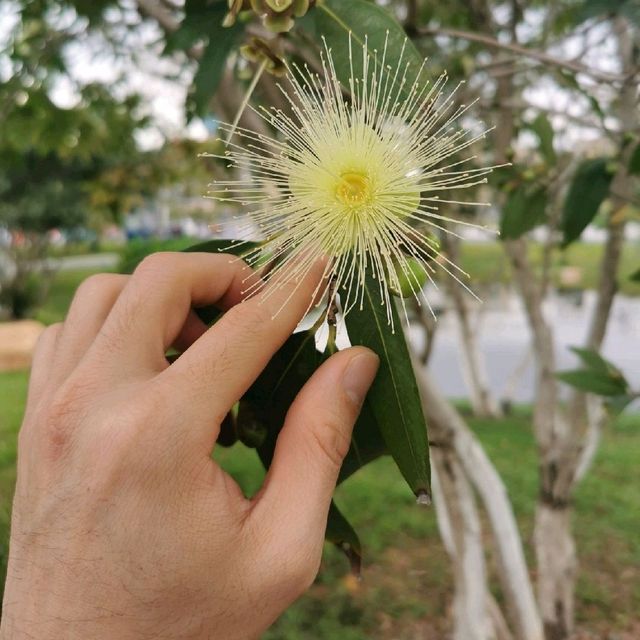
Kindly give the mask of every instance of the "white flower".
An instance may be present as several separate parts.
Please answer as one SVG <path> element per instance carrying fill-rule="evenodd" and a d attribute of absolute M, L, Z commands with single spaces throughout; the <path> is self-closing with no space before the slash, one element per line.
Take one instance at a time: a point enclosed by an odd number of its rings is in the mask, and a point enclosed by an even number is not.
<path fill-rule="evenodd" d="M 324 49 L 322 76 L 295 65 L 288 66 L 287 87 L 281 89 L 291 107 L 291 116 L 275 108 L 256 111 L 278 132 L 274 139 L 248 130 L 221 125 L 222 130 L 235 135 L 223 156 L 240 177 L 212 183 L 209 196 L 220 201 L 237 203 L 245 207 L 251 224 L 257 225 L 264 239 L 260 250 L 248 255 L 249 264 L 271 255 L 275 265 L 267 277 L 301 278 L 319 256 L 329 257 L 324 276 L 334 284 L 344 314 L 361 302 L 367 273 L 377 279 L 381 301 L 391 322 L 391 292 L 409 288 L 418 299 L 425 299 L 422 286 L 438 266 L 456 277 L 455 272 L 466 275 L 439 253 L 438 244 L 428 227 L 451 232 L 442 222 L 454 220 L 439 213 L 440 192 L 481 184 L 492 168 L 465 168 L 472 158 L 461 158 L 460 153 L 486 134 L 486 130 L 475 135 L 458 124 L 467 107 L 455 104 L 455 91 L 445 94 L 446 73 L 431 84 L 424 82 L 425 62 L 414 81 L 409 74 L 404 48 L 396 69 L 387 65 L 387 45 L 380 57 L 369 52 L 366 43 L 355 53 L 349 40 L 350 57 L 362 54 L 362 75 L 351 74 L 348 99 L 337 77 L 330 49 Z"/>

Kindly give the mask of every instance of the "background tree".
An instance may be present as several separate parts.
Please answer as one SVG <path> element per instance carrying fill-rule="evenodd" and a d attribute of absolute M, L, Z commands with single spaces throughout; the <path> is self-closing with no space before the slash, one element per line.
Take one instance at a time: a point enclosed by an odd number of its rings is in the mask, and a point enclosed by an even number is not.
<path fill-rule="evenodd" d="M 475 438 L 429 376 L 419 372 L 432 439 L 437 508 L 442 536 L 455 568 L 455 636 L 460 639 L 509 638 L 561 640 L 572 634 L 577 563 L 571 527 L 572 492 L 591 464 L 612 400 L 629 400 L 627 384 L 611 364 L 598 359 L 620 278 L 620 259 L 626 224 L 638 202 L 639 145 L 638 92 L 640 13 L 634 0 L 607 3 L 600 0 L 435 2 L 431 0 L 398 0 L 387 2 L 320 0 L 316 3 L 289 3 L 280 17 L 269 4 L 219 0 L 150 0 L 95 2 L 60 0 L 12 3 L 18 23 L 8 54 L 13 70 L 0 98 L 0 110 L 8 117 L 4 144 L 16 160 L 6 165 L 15 173 L 0 182 L 7 195 L 6 220 L 13 211 L 37 219 L 41 210 L 83 216 L 93 207 L 111 216 L 128 209 L 119 196 L 137 198 L 150 178 L 133 142 L 135 131 L 144 124 L 139 102 L 86 86 L 73 117 L 50 100 L 50 83 L 67 73 L 64 52 L 80 31 L 98 35 L 113 55 L 135 58 L 137 49 L 125 35 L 152 28 L 173 71 L 190 84 L 184 110 L 189 118 L 232 122 L 239 114 L 240 125 L 266 132 L 269 126 L 245 106 L 247 97 L 287 109 L 276 86 L 284 57 L 317 67 L 321 34 L 345 37 L 344 24 L 359 35 L 397 31 L 397 21 L 422 54 L 429 56 L 432 76 L 447 68 L 452 81 L 467 80 L 456 97 L 462 105 L 480 97 L 475 107 L 496 128 L 477 152 L 487 163 L 513 163 L 499 171 L 490 186 L 496 225 L 529 321 L 537 380 L 532 427 L 538 446 L 540 481 L 534 540 L 535 566 L 528 572 L 521 541 L 503 483 Z M 608 231 L 591 325 L 581 356 L 585 367 L 572 375 L 557 372 L 553 325 L 544 310 L 555 294 L 557 262 L 597 215 Z M 471 302 L 447 281 L 451 306 L 458 317 L 475 411 L 495 415 L 498 403 L 487 393 Z M 498 558 L 498 580 L 504 593 L 504 607 L 490 596 L 491 571 L 485 561 L 486 546 L 481 524 L 485 510 Z M 577 388 L 568 402 L 563 400 L 561 380 Z M 433 335 L 433 323 L 418 312 L 427 339 Z M 63 172 L 71 188 L 55 191 L 58 172 Z M 100 159 L 83 156 L 81 149 L 101 148 Z M 27 180 L 42 189 L 40 196 L 22 188 Z M 455 242 L 444 246 L 450 258 L 460 249 Z M 38 99 L 44 112 L 39 130 L 37 111 Z M 535 574 L 537 601 L 533 597 L 531 574 Z M 73 129 L 84 118 L 86 130 Z"/>

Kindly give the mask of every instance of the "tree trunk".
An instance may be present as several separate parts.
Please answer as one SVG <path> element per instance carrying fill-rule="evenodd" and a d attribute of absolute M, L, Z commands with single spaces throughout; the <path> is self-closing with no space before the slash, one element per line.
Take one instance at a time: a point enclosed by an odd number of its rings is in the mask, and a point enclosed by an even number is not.
<path fill-rule="evenodd" d="M 548 640 L 564 640 L 570 636 L 574 619 L 574 598 L 577 563 L 574 541 L 571 532 L 571 500 L 578 482 L 585 476 L 596 454 L 604 417 L 601 399 L 576 391 L 570 400 L 566 423 L 566 433 L 556 440 L 555 445 L 542 451 L 542 491 L 536 514 L 535 541 L 539 575 L 538 594 Z M 590 324 L 586 345 L 589 349 L 600 350 L 605 336 L 617 287 L 617 278 L 624 241 L 624 218 L 618 215 L 619 211 L 633 196 L 633 185 L 627 169 L 633 147 L 621 140 L 623 146 L 618 169 L 611 185 L 612 212 L 608 222 L 608 235 L 600 270 L 597 301 Z M 620 91 L 619 116 L 623 135 L 637 128 L 636 99 L 637 86 L 630 74 L 635 64 L 633 47 L 628 25 L 623 19 L 617 19 L 614 24 L 618 37 L 621 64 L 629 78 Z"/>
<path fill-rule="evenodd" d="M 467 294 L 452 277 L 446 277 L 446 284 L 449 296 L 455 313 L 460 339 L 463 375 L 470 394 L 470 398 L 474 414 L 481 417 L 498 417 L 501 412 L 495 399 L 491 393 L 484 360 L 480 349 L 478 328 L 470 316 Z M 459 264 L 459 238 L 446 236 L 442 241 L 452 263 Z"/>
<path fill-rule="evenodd" d="M 454 640 L 497 640 L 488 608 L 488 593 L 481 527 L 474 495 L 462 468 L 453 451 L 445 447 L 433 447 L 431 451 L 433 492 L 440 533 L 452 562 L 455 586 L 453 608 L 454 627 L 452 636 Z"/>
<path fill-rule="evenodd" d="M 547 499 L 538 504 L 536 512 L 534 537 L 539 575 L 538 584 L 538 597 L 544 622 L 546 640 L 562 640 L 568 637 L 572 631 L 574 615 L 574 594 L 577 563 L 574 543 L 571 533 L 571 512 L 566 504 L 555 504 Z"/>
<path fill-rule="evenodd" d="M 505 486 L 481 445 L 459 414 L 440 392 L 430 375 L 423 369 L 417 369 L 416 374 L 430 431 L 434 451 L 451 450 L 478 494 L 487 513 L 492 531 L 498 564 L 500 582 L 507 605 L 508 616 L 518 640 L 543 640 L 543 632 L 524 555 L 521 538 Z"/>
<path fill-rule="evenodd" d="M 566 420 L 560 411 L 558 382 L 555 377 L 556 366 L 552 333 L 543 313 L 541 292 L 533 273 L 526 254 L 526 245 L 522 239 L 505 243 L 512 264 L 514 276 L 521 292 L 533 338 L 536 356 L 536 399 L 534 405 L 533 424 L 540 457 L 540 497 L 536 508 L 534 542 L 538 571 L 537 594 L 547 640 L 559 640 L 568 636 L 572 629 L 574 605 L 574 579 L 576 572 L 576 557 L 570 529 L 571 513 L 569 498 L 575 469 L 575 450 Z"/>

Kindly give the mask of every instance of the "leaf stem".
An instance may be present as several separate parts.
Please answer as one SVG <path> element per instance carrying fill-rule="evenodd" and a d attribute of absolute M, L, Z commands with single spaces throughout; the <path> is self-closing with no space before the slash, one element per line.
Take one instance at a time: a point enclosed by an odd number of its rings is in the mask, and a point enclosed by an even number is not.
<path fill-rule="evenodd" d="M 260 64 L 247 90 L 239 107 L 225 142 L 228 145 L 236 130 L 241 117 L 246 108 L 265 69 L 268 62 L 269 61 L 265 58 Z"/>

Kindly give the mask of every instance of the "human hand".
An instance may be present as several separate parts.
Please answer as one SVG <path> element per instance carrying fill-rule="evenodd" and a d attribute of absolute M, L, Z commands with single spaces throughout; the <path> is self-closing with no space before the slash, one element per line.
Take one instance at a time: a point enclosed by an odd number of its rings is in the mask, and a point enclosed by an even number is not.
<path fill-rule="evenodd" d="M 379 364 L 376 355 L 361 347 L 336 353 L 314 374 L 291 406 L 277 444 L 272 466 L 258 495 L 249 500 L 210 456 L 223 418 L 297 326 L 320 280 L 320 268 L 298 285 L 291 283 L 241 302 L 248 266 L 225 255 L 193 254 L 153 254 L 131 276 L 105 275 L 91 277 L 78 289 L 64 324 L 51 326 L 43 334 L 34 357 L 27 408 L 19 439 L 18 475 L 12 523 L 9 565 L 0 635 L 2 639 L 136 640 L 142 638 L 242 640 L 258 636 L 312 583 L 319 566 L 329 504 L 356 417 Z M 215 303 L 228 312 L 208 331 L 191 308 Z M 164 356 L 170 344 L 185 352 L 170 366 Z"/>

